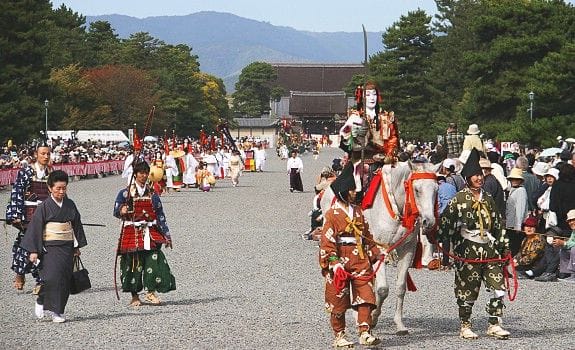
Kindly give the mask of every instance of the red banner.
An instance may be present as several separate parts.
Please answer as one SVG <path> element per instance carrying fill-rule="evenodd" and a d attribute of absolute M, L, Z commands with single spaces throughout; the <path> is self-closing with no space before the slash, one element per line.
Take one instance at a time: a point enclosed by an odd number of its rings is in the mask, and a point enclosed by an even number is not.
<path fill-rule="evenodd" d="M 70 176 L 76 176 L 95 175 L 101 173 L 106 173 L 115 171 L 122 172 L 124 165 L 124 160 L 113 160 L 111 161 L 104 161 L 88 163 L 85 162 L 81 163 L 62 163 L 52 165 L 54 169 L 65 171 Z M 14 183 L 18 172 L 21 169 L 18 168 L 14 169 L 4 169 L 0 170 L 0 186 L 5 186 Z"/>

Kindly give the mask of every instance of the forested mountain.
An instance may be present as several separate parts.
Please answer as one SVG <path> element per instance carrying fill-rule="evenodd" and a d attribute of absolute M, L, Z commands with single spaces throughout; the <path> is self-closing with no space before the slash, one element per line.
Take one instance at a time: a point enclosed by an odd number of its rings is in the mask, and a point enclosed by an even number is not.
<path fill-rule="evenodd" d="M 322 33 L 299 31 L 289 27 L 274 26 L 268 23 L 247 19 L 232 14 L 209 11 L 182 16 L 168 16 L 150 17 L 141 19 L 120 15 L 87 16 L 87 23 L 98 21 L 108 21 L 120 38 L 127 38 L 132 34 L 138 32 L 147 32 L 152 36 L 169 44 L 185 44 L 192 47 L 194 53 L 198 56 L 202 71 L 215 75 L 223 79 L 228 92 L 233 92 L 235 82 L 242 68 L 255 61 L 272 62 L 314 62 L 337 63 L 360 63 L 364 60 L 363 35 L 360 27 L 356 33 L 337 32 L 333 33 Z M 370 55 L 383 50 L 381 32 L 369 32 L 368 37 L 368 50 Z M 382 31 L 387 28 L 366 28 L 370 30 Z"/>

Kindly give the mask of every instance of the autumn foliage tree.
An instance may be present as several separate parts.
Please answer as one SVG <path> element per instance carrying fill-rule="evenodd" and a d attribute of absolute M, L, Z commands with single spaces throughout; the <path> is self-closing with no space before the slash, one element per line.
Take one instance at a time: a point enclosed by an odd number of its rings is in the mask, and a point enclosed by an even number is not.
<path fill-rule="evenodd" d="M 146 71 L 129 66 L 121 65 L 109 65 L 101 67 L 79 70 L 77 66 L 68 67 L 62 70 L 55 71 L 52 75 L 53 83 L 59 87 L 64 94 L 67 114 L 62 123 L 73 129 L 127 129 L 133 127 L 133 123 L 141 123 L 152 106 L 157 104 L 159 97 L 156 91 L 158 87 L 156 82 Z"/>

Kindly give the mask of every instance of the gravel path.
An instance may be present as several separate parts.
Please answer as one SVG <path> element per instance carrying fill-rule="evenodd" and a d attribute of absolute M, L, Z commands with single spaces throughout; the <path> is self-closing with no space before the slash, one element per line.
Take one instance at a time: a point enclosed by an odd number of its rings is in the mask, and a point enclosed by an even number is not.
<path fill-rule="evenodd" d="M 317 262 L 317 244 L 302 240 L 299 235 L 308 229 L 314 181 L 323 166 L 331 164 L 331 159 L 341 154 L 337 149 L 322 150 L 318 161 L 304 155 L 304 193 L 289 193 L 284 161 L 278 159 L 272 149 L 268 153 L 267 171 L 262 173 L 244 173 L 237 188 L 232 187 L 230 180 L 220 181 L 212 192 L 206 193 L 190 189 L 162 196 L 175 247 L 165 252 L 177 281 L 177 291 L 161 295 L 164 305 L 159 307 L 145 306 L 136 309 L 127 307 L 130 297 L 124 293 L 117 302 L 113 288 L 114 251 L 119 231 L 119 221 L 111 216 L 114 197 L 125 182 L 119 176 L 73 182 L 69 186 L 69 195 L 80 209 L 84 222 L 105 223 L 108 227 L 86 227 L 89 246 L 83 249 L 83 260 L 90 273 L 93 289 L 70 298 L 66 311 L 67 323 L 36 322 L 33 315 L 34 298 L 30 295 L 31 283 L 26 284 L 25 293 L 17 294 L 12 287 L 12 273 L 9 269 L 12 241 L 16 231 L 9 227 L 0 251 L 0 297 L 3 302 L 0 338 L 4 349 L 102 348 L 107 349 L 163 348 L 168 349 L 330 349 L 332 339 L 327 316 L 323 308 L 323 286 Z M 412 332 L 407 336 L 396 336 L 392 317 L 393 297 L 386 303 L 383 317 L 374 332 L 383 338 L 382 348 L 448 349 L 495 348 L 526 349 L 575 349 L 575 322 L 573 318 L 574 286 L 564 283 L 521 282 L 517 301 L 507 304 L 504 321 L 513 336 L 507 342 L 483 337 L 487 322 L 484 306 L 489 294 L 482 291 L 474 313 L 475 329 L 482 335 L 478 341 L 464 341 L 458 338 L 457 310 L 452 289 L 453 273 L 421 270 L 411 272 L 419 291 L 406 295 L 405 322 Z M 9 191 L 0 191 L 0 203 L 8 202 Z M 349 330 L 354 334 L 352 315 L 348 313 Z"/>

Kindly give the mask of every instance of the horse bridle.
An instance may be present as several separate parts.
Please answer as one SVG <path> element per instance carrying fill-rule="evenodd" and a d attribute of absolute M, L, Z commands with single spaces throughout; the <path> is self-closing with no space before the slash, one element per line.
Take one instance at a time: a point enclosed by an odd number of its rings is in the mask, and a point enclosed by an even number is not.
<path fill-rule="evenodd" d="M 413 230 L 416 221 L 419 216 L 419 211 L 416 204 L 414 191 L 413 186 L 413 182 L 416 180 L 428 179 L 429 180 L 436 180 L 437 178 L 436 174 L 432 172 L 415 172 L 411 173 L 407 180 L 405 180 L 404 185 L 406 195 L 402 220 L 402 225 L 408 229 L 408 231 Z M 435 209 L 434 214 L 437 220 L 438 213 Z"/>

